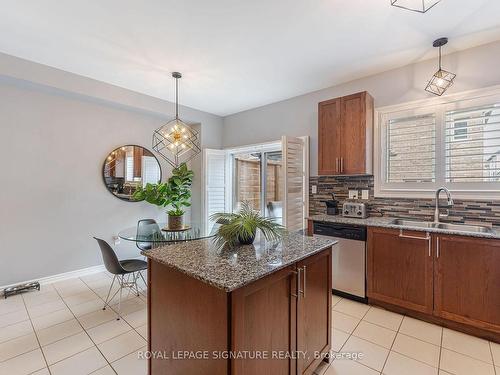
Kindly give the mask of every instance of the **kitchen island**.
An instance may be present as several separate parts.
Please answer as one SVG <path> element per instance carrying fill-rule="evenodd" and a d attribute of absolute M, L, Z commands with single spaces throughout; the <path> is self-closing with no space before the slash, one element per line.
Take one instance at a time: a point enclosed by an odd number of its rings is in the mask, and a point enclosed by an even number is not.
<path fill-rule="evenodd" d="M 149 373 L 153 375 L 200 374 L 206 375 L 243 374 L 311 374 L 331 349 L 331 277 L 332 261 L 331 248 L 335 241 L 308 237 L 298 233 L 288 233 L 280 243 L 273 243 L 257 238 L 254 244 L 230 249 L 216 249 L 210 239 L 179 243 L 143 252 L 148 258 L 148 305 Z"/>

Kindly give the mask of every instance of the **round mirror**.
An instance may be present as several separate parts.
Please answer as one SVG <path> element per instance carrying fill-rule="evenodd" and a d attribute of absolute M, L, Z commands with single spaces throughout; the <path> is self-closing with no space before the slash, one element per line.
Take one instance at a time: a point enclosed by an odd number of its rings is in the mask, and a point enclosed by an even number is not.
<path fill-rule="evenodd" d="M 156 157 L 148 150 L 140 146 L 132 145 L 126 145 L 113 150 L 107 157 L 103 166 L 103 178 L 108 191 L 118 198 L 128 201 L 135 201 L 132 196 L 139 186 L 144 186 L 148 183 L 157 183 L 161 181 L 161 167 Z"/>

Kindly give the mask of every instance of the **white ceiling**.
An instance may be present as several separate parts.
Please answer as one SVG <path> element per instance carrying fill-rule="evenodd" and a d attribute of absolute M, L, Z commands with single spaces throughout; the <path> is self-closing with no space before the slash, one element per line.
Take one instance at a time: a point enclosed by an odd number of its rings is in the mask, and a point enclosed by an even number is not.
<path fill-rule="evenodd" d="M 445 35 L 451 38 L 447 53 L 500 39 L 500 0 L 444 0 L 425 15 L 390 7 L 390 0 L 87 0 L 14 0 L 0 0 L 0 51 L 6 53 L 171 101 L 174 95 L 170 72 L 176 70 L 183 72 L 180 97 L 181 104 L 220 115 L 226 115 L 277 101 L 411 63 L 433 55 L 432 40 Z"/>

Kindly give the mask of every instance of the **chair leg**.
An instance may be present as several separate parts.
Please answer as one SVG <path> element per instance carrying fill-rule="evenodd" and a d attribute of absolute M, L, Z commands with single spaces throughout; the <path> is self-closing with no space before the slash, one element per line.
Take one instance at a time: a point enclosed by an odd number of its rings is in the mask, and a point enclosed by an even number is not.
<path fill-rule="evenodd" d="M 138 296 L 139 298 L 140 294 L 138 286 L 137 281 L 139 277 L 140 271 L 136 272 L 138 273 L 134 273 L 134 284 L 137 298 Z"/>
<path fill-rule="evenodd" d="M 108 305 L 108 302 L 110 294 L 116 278 L 116 275 L 113 275 L 113 278 L 112 283 L 108 291 L 104 306 L 103 305 L 103 310 L 105 310 L 107 305 Z M 114 297 L 113 295 L 112 299 Z"/>
<path fill-rule="evenodd" d="M 143 273 L 139 271 L 139 275 L 143 282 L 144 282 L 146 289 L 147 291 L 148 289 L 148 285 L 145 279 L 144 278 L 143 274 L 141 274 Z"/>
<path fill-rule="evenodd" d="M 121 275 L 121 280 L 120 285 L 119 296 L 118 313 L 117 320 L 120 320 L 121 318 L 121 301 L 122 297 L 123 283 L 123 275 Z"/>

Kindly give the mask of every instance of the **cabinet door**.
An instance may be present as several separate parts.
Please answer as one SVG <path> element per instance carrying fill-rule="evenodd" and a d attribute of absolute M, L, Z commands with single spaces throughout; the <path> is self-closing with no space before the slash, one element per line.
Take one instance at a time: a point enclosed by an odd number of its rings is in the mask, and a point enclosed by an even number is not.
<path fill-rule="evenodd" d="M 328 353 L 331 347 L 331 312 L 332 308 L 331 304 L 332 294 L 332 248 L 305 259 L 297 264 L 297 269 L 300 270 L 299 277 L 299 293 L 297 311 L 297 350 L 301 353 L 308 353 L 305 357 L 300 355 L 297 361 L 297 374 L 312 374 L 322 360 L 321 356 L 315 357 L 315 353 Z"/>
<path fill-rule="evenodd" d="M 318 126 L 318 175 L 325 175 L 340 174 L 341 131 L 341 98 L 335 99 L 319 103 L 318 108 L 318 117 L 319 121 Z"/>
<path fill-rule="evenodd" d="M 341 151 L 340 155 L 341 159 L 340 168 L 342 174 L 362 174 L 366 173 L 366 155 L 367 151 L 366 144 L 366 120 L 367 116 L 366 105 L 366 92 L 346 96 L 341 98 L 341 117 L 342 121 L 341 132 Z"/>
<path fill-rule="evenodd" d="M 500 241 L 468 237 L 439 235 L 435 237 L 436 256 L 435 254 L 435 315 L 448 319 L 500 333 Z"/>
<path fill-rule="evenodd" d="M 367 294 L 369 298 L 425 313 L 432 313 L 433 307 L 433 263 L 431 243 L 431 238 L 427 233 L 377 228 L 369 228 L 368 232 L 367 271 Z"/>
<path fill-rule="evenodd" d="M 271 357 L 272 352 L 290 353 L 296 351 L 296 296 L 296 279 L 294 267 L 288 267 L 231 293 L 232 316 L 231 333 L 231 350 L 240 353 L 262 353 L 270 356 L 266 359 L 235 359 L 231 361 L 231 374 L 240 375 L 283 375 L 296 374 L 296 361 L 290 358 L 280 359 Z"/>

